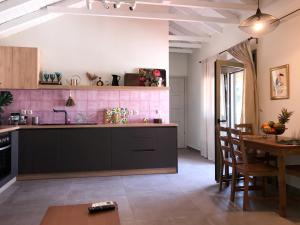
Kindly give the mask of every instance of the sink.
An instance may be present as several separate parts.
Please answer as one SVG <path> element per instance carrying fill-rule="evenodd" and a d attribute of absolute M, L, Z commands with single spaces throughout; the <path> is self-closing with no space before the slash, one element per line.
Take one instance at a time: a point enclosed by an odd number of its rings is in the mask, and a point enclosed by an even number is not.
<path fill-rule="evenodd" d="M 64 126 L 75 125 L 97 125 L 96 121 L 95 123 L 91 122 L 86 122 L 88 123 L 72 123 L 68 124 L 62 123 L 43 123 L 38 125 L 43 126 L 55 126 L 60 125 L 58 126 L 66 125 Z"/>

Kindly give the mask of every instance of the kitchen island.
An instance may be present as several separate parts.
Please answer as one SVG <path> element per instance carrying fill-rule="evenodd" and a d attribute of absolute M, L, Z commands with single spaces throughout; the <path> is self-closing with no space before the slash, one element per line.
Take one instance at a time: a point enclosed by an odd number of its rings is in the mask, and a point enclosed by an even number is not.
<path fill-rule="evenodd" d="M 176 173 L 178 169 L 177 148 L 177 124 L 172 124 L 137 123 L 133 124 L 118 125 L 108 124 L 86 125 L 54 125 L 18 126 L 19 140 L 19 168 L 18 179 L 60 178 L 65 177 L 102 176 L 158 173 Z"/>

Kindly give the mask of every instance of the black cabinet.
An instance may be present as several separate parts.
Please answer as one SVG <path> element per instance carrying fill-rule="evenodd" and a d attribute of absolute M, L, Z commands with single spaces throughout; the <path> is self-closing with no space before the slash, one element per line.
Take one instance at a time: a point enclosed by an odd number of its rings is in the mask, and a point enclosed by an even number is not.
<path fill-rule="evenodd" d="M 96 128 L 84 129 L 78 128 L 80 129 L 65 129 L 61 134 L 61 166 L 60 170 L 64 172 L 67 171 L 71 172 L 80 171 L 86 171 L 109 170 L 111 167 L 110 140 L 110 129 L 102 129 Z"/>
<path fill-rule="evenodd" d="M 117 140 L 112 142 L 112 169 L 135 169 L 158 168 L 162 168 L 177 167 L 176 135 L 177 131 L 176 127 L 161 127 L 157 128 L 118 128 L 112 129 L 112 136 Z"/>
<path fill-rule="evenodd" d="M 33 173 L 50 173 L 59 171 L 60 151 L 59 147 L 60 143 L 60 129 L 34 129 L 32 130 L 21 130 L 19 138 L 19 170 L 20 174 Z"/>
<path fill-rule="evenodd" d="M 177 127 L 152 127 L 126 128 L 122 128 L 74 128 L 52 129 L 24 129 L 19 131 L 19 174 L 47 173 L 68 172 L 79 172 L 109 170 L 157 168 L 177 168 L 177 151 L 176 147 L 177 139 Z"/>

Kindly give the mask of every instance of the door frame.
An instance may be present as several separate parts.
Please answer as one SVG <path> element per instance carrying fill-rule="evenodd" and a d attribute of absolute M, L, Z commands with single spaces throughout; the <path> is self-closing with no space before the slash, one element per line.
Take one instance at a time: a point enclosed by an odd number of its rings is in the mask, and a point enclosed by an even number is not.
<path fill-rule="evenodd" d="M 187 77 L 185 76 L 170 76 L 169 81 L 169 85 L 171 89 L 171 84 L 170 80 L 173 79 L 183 79 L 184 85 L 184 146 L 186 149 L 187 145 L 187 136 L 186 138 L 187 130 L 187 81 Z M 169 111 L 171 114 L 171 102 L 170 100 Z M 170 99 L 171 97 L 171 92 L 170 94 Z M 170 117 L 171 119 L 171 116 Z"/>
<path fill-rule="evenodd" d="M 220 75 L 222 71 L 222 67 L 226 67 L 243 68 L 245 67 L 243 63 L 236 62 L 232 61 L 220 60 L 216 60 L 215 63 L 215 128 L 219 123 L 220 106 L 217 105 L 220 103 Z M 221 157 L 220 152 L 218 148 L 218 144 L 216 144 L 215 145 L 215 179 L 218 183 L 220 180 L 220 176 Z M 217 135 L 216 128 L 215 131 L 215 143 L 217 143 L 218 139 L 217 140 Z"/>

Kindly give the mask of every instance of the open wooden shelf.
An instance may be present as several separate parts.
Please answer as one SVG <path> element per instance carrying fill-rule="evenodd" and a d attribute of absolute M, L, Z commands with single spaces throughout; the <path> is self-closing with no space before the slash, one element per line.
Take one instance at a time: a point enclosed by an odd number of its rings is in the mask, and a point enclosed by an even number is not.
<path fill-rule="evenodd" d="M 52 89 L 71 90 L 169 90 L 169 87 L 154 87 L 136 86 L 87 86 L 89 85 L 83 86 L 84 85 L 78 86 L 59 85 L 39 85 L 38 88 L 47 90 L 48 89 Z"/>

